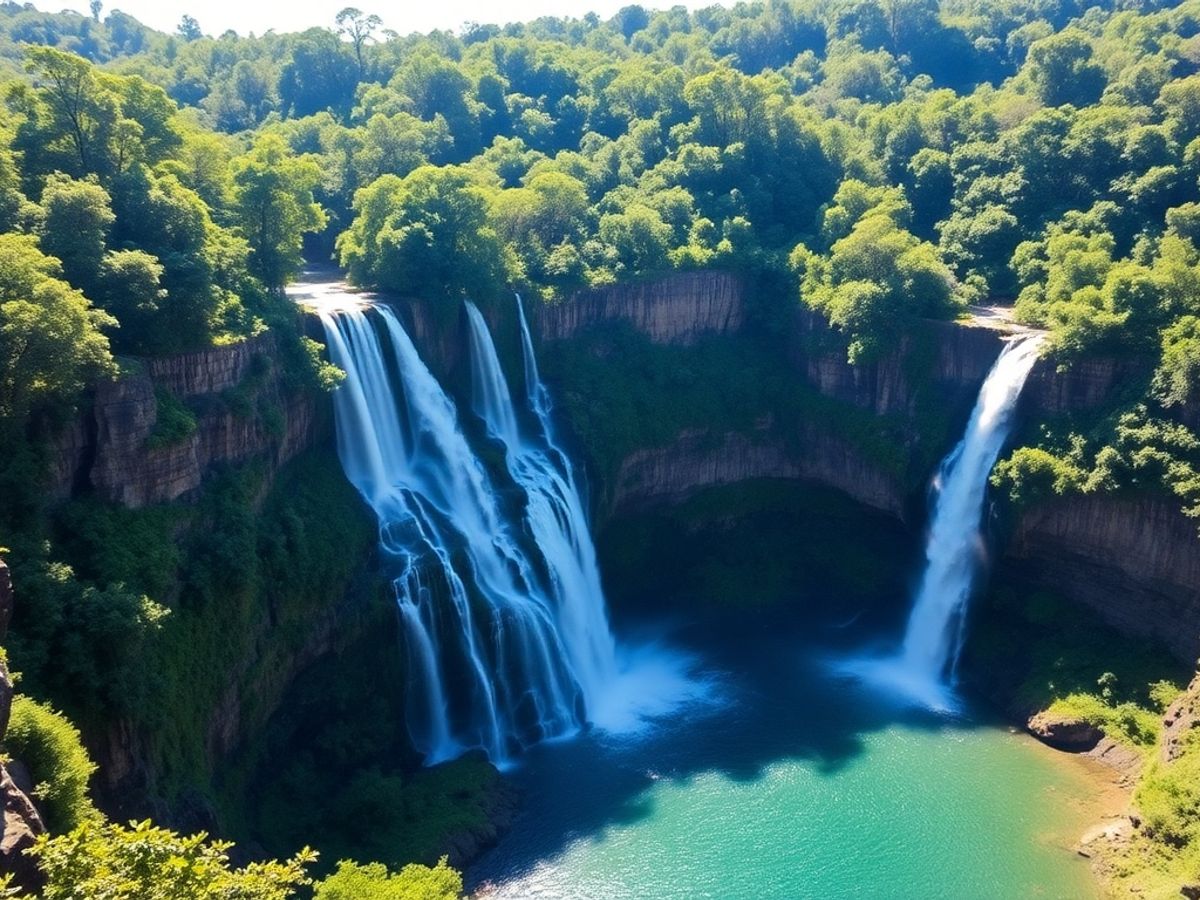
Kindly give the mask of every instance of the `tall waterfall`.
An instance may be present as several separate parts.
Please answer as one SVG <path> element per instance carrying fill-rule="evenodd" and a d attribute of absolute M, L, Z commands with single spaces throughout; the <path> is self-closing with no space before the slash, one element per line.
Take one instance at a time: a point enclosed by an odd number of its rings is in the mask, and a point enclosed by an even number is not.
<path fill-rule="evenodd" d="M 590 697 L 613 666 L 613 646 L 595 573 L 595 562 L 569 472 L 557 469 L 538 445 L 521 441 L 517 417 L 492 348 L 490 358 L 476 368 L 476 403 L 493 434 L 505 444 L 509 470 L 527 497 L 526 515 L 533 542 L 509 512 L 459 425 L 455 406 L 428 370 L 395 314 L 386 307 L 320 311 L 332 361 L 348 374 L 334 396 L 338 449 L 345 473 L 377 513 L 381 552 L 390 566 L 409 656 L 408 717 L 414 743 L 432 763 L 477 747 L 499 762 L 535 740 L 573 732 L 584 723 Z"/>
<path fill-rule="evenodd" d="M 522 307 L 518 298 L 527 397 L 539 427 L 534 435 L 521 435 L 511 395 L 485 320 L 474 304 L 467 302 L 472 372 L 472 405 L 492 436 L 504 444 L 507 471 L 525 493 L 525 522 L 546 565 L 545 591 L 557 616 L 560 635 L 589 710 L 596 707 L 602 690 L 611 686 L 617 673 L 615 643 L 610 632 L 593 542 L 583 505 L 569 462 L 553 443 L 545 390 L 539 379 Z"/>
<path fill-rule="evenodd" d="M 962 440 L 942 461 L 939 477 L 940 488 L 926 545 L 926 565 L 905 635 L 899 666 L 906 679 L 915 684 L 936 685 L 953 676 L 962 642 L 966 608 L 979 564 L 980 531 L 988 477 L 1010 432 L 1017 400 L 1036 359 L 1041 336 L 1035 335 L 1008 343 L 984 381 Z"/>

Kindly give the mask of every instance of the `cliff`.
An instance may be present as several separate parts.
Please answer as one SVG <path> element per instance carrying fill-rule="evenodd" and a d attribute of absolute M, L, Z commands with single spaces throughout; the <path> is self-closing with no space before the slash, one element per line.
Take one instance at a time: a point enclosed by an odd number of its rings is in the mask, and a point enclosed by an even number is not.
<path fill-rule="evenodd" d="M 982 382 L 1009 335 L 987 324 L 926 322 L 899 338 L 894 349 L 867 365 L 849 365 L 844 339 L 817 314 L 797 306 L 787 331 L 783 372 L 797 387 L 834 402 L 793 422 L 760 410 L 760 424 L 751 434 L 706 430 L 700 422 L 663 446 L 637 448 L 620 463 L 611 485 L 605 485 L 605 516 L 624 515 L 658 503 L 676 503 L 702 488 L 764 477 L 812 480 L 841 490 L 860 502 L 893 515 L 921 519 L 929 474 L 960 433 Z M 1166 498 L 1105 496 L 1067 498 L 1020 514 L 1010 537 L 1002 537 L 998 555 L 1002 568 L 1082 604 L 1125 633 L 1160 640 L 1176 657 L 1191 662 L 1200 654 L 1200 555 L 1196 527 Z M 567 304 L 542 308 L 535 319 L 542 341 L 566 341 L 607 320 L 628 323 L 658 345 L 690 346 L 707 337 L 759 342 L 765 329 L 756 328 L 748 283 L 724 273 L 687 273 L 643 284 L 615 286 L 584 294 Z M 1081 362 L 1062 372 L 1046 360 L 1035 365 L 1022 398 L 1022 415 L 1031 420 L 1102 406 L 1145 370 L 1134 362 L 1101 359 Z M 905 472 L 883 466 L 841 425 L 852 409 L 894 426 L 893 443 L 907 463 Z M 558 389 L 571 391 L 568 372 Z M 1195 410 L 1178 413 L 1185 422 Z"/>
<path fill-rule="evenodd" d="M 746 322 L 746 293 L 742 279 L 730 273 L 706 271 L 676 273 L 655 280 L 602 287 L 581 291 L 565 302 L 539 306 L 535 326 L 544 340 L 563 340 L 575 336 L 581 331 L 600 322 L 624 321 L 645 334 L 655 343 L 690 345 L 706 334 L 723 334 L 739 331 Z"/>
<path fill-rule="evenodd" d="M 236 344 L 146 361 L 142 370 L 96 386 L 88 408 L 62 432 L 51 453 L 48 493 L 58 500 L 89 491 L 106 500 L 134 508 L 175 500 L 195 492 L 209 473 L 222 464 L 240 464 L 259 458 L 278 468 L 316 441 L 319 409 L 313 396 L 285 384 L 272 335 L 268 334 Z M 167 434 L 160 405 L 163 398 L 181 404 L 194 422 L 186 434 Z"/>
<path fill-rule="evenodd" d="M 956 410 L 968 409 L 1001 349 L 1005 335 L 993 328 L 967 326 L 943 322 L 924 322 L 917 332 L 900 335 L 896 348 L 868 364 L 850 365 L 846 359 L 846 341 L 818 314 L 797 305 L 791 336 L 790 357 L 806 382 L 824 395 L 881 415 L 894 414 L 915 417 L 918 405 L 930 392 L 935 392 L 943 406 Z"/>
<path fill-rule="evenodd" d="M 37 836 L 45 832 L 45 827 L 37 810 L 25 791 L 18 787 L 9 771 L 11 760 L 0 761 L 0 798 L 3 804 L 3 818 L 0 828 L 0 873 L 11 873 L 16 885 L 31 891 L 39 889 L 41 878 L 36 866 L 24 851 L 32 846 Z M 0 642 L 4 639 L 12 613 L 14 595 L 10 572 L 4 560 L 0 559 Z M 14 694 L 13 685 L 6 662 L 0 658 L 0 743 L 7 731 Z"/>
<path fill-rule="evenodd" d="M 1123 633 L 1157 640 L 1183 662 L 1194 662 L 1200 654 L 1200 546 L 1196 522 L 1185 517 L 1173 500 L 1151 496 L 1101 496 L 1067 497 L 1023 513 L 1007 546 L 1004 565 L 1014 577 L 1050 586 L 1067 597 L 1094 610 L 1102 619 Z"/>
<path fill-rule="evenodd" d="M 754 436 L 737 433 L 714 434 L 700 430 L 683 432 L 671 445 L 637 451 L 624 460 L 616 477 L 609 514 L 617 517 L 662 503 L 678 503 L 702 488 L 726 485 L 762 478 L 777 478 L 809 480 L 837 488 L 863 504 L 901 517 L 903 500 L 893 478 L 864 459 L 853 446 L 817 426 L 805 426 L 783 438 L 767 422 Z"/>

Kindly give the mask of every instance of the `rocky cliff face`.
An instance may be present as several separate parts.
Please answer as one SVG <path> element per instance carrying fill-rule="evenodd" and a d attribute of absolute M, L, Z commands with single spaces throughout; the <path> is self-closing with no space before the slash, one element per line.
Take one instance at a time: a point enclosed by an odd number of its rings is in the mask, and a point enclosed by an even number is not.
<path fill-rule="evenodd" d="M 1019 577 L 1054 586 L 1055 590 L 1088 607 L 1120 632 L 1156 640 L 1184 662 L 1194 662 L 1200 653 L 1200 545 L 1195 522 L 1182 515 L 1176 502 L 1156 497 L 1082 496 L 1063 499 L 1024 513 L 1007 548 L 1006 565 L 1019 571 Z"/>
<path fill-rule="evenodd" d="M 1070 498 L 1024 513 L 1002 552 L 1002 564 L 1086 606 L 1125 633 L 1159 639 L 1176 657 L 1191 662 L 1200 654 L 1200 551 L 1195 522 L 1185 519 L 1168 500 L 1103 496 Z M 809 420 L 788 431 L 768 421 L 752 435 L 685 431 L 668 446 L 642 448 L 623 461 L 610 491 L 609 514 L 620 514 L 656 503 L 674 503 L 705 487 L 765 477 L 810 479 L 840 489 L 864 504 L 896 515 L 921 506 L 920 487 L 929 472 L 910 472 L 908 481 L 875 465 L 862 450 L 821 421 Z M 845 343 L 819 315 L 797 308 L 789 336 L 789 363 L 799 382 L 840 403 L 909 424 L 905 453 L 927 438 L 922 412 L 934 411 L 951 430 L 920 457 L 921 462 L 944 454 L 968 415 L 976 395 L 1007 336 L 993 327 L 931 322 L 901 339 L 896 349 L 869 365 L 852 366 L 846 361 Z M 639 285 L 609 287 L 560 306 L 543 308 L 536 320 L 543 340 L 564 340 L 601 321 L 625 321 L 658 343 L 691 344 L 707 334 L 736 335 L 752 323 L 744 282 L 720 273 L 690 273 Z M 1040 362 L 1031 375 L 1021 402 L 1025 416 L 1037 417 L 1090 408 L 1107 402 L 1122 385 L 1143 373 L 1136 365 L 1112 360 L 1090 360 L 1060 373 L 1052 363 Z"/>
<path fill-rule="evenodd" d="M 23 852 L 33 845 L 37 836 L 45 832 L 44 824 L 27 793 L 17 786 L 9 771 L 12 762 L 0 763 L 0 798 L 3 804 L 3 818 L 0 833 L 0 873 L 12 873 L 15 884 L 30 891 L 36 891 L 40 886 L 41 879 L 35 863 Z M 0 558 L 0 642 L 5 637 L 12 612 L 14 593 L 9 570 L 4 561 Z M 5 662 L 0 659 L 0 743 L 7 731 L 14 693 L 12 681 Z"/>
<path fill-rule="evenodd" d="M 743 281 L 733 274 L 720 272 L 688 272 L 672 274 L 658 280 L 583 290 L 567 302 L 539 307 L 536 326 L 544 340 L 560 340 L 570 338 L 589 326 L 602 322 L 622 321 L 628 323 L 657 343 L 692 344 L 706 334 L 721 334 L 739 331 L 746 322 L 746 293 Z"/>
<path fill-rule="evenodd" d="M 805 426 L 784 438 L 765 422 L 759 432 L 750 436 L 736 433 L 716 434 L 699 430 L 684 432 L 671 445 L 638 451 L 624 460 L 618 472 L 611 502 L 611 515 L 621 515 L 662 503 L 678 503 L 700 489 L 763 478 L 783 478 L 815 481 L 836 488 L 868 506 L 901 516 L 903 500 L 892 477 L 867 461 L 850 445 L 818 427 Z"/>
<path fill-rule="evenodd" d="M 795 313 L 790 356 L 806 381 L 826 396 L 880 414 L 914 415 L 923 392 L 936 390 L 946 406 L 968 408 L 1002 347 L 1004 335 L 993 328 L 961 326 L 942 322 L 927 322 L 919 333 L 901 336 L 898 347 L 872 363 L 853 366 L 847 362 L 845 342 L 819 314 L 798 307 Z"/>
<path fill-rule="evenodd" d="M 261 458 L 278 467 L 315 442 L 319 407 L 310 395 L 285 387 L 279 370 L 273 337 L 267 335 L 234 345 L 148 361 L 145 371 L 97 385 L 90 407 L 60 435 L 51 459 L 49 492 L 60 500 L 90 489 L 103 499 L 134 508 L 175 500 L 197 490 L 208 473 L 221 464 L 238 464 Z M 175 440 L 160 439 L 159 395 L 165 392 L 186 406 L 196 423 L 191 433 Z"/>

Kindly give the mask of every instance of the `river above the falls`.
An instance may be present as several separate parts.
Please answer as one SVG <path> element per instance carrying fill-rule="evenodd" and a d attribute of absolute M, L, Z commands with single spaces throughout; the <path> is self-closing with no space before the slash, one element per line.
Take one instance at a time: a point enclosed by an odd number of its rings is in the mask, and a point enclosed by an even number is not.
<path fill-rule="evenodd" d="M 930 898 L 1095 897 L 1099 892 L 1086 863 L 1070 849 L 1098 814 L 1095 763 L 1051 752 L 966 702 L 955 718 L 895 705 L 872 689 L 838 674 L 820 647 L 797 648 L 797 636 L 765 629 L 759 633 L 691 635 L 701 678 L 711 679 L 710 701 L 685 708 L 640 736 L 619 738 L 599 733 L 534 748 L 511 776 L 523 793 L 522 810 L 510 832 L 467 873 L 468 887 L 486 898 L 576 898 L 580 900 L 849 897 Z"/>

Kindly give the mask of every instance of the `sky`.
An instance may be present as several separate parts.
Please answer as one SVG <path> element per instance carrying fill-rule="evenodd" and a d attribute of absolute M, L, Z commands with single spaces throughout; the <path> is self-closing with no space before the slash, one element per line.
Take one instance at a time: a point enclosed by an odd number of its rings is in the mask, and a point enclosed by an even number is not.
<path fill-rule="evenodd" d="M 380 16 L 385 26 L 402 34 L 440 29 L 458 29 L 464 22 L 497 23 L 524 21 L 547 15 L 580 17 L 591 10 L 606 18 L 635 0 L 507 0 L 501 3 L 482 0 L 300 0 L 105 0 L 104 13 L 118 9 L 161 31 L 173 31 L 185 13 L 194 16 L 206 34 L 217 35 L 229 29 L 245 34 L 252 32 L 260 34 L 270 29 L 280 32 L 298 31 L 313 26 L 331 26 L 337 12 L 349 4 Z M 87 14 L 89 0 L 34 0 L 35 7 L 50 11 L 70 9 Z M 642 0 L 641 5 L 652 9 L 684 4 L 692 8 L 714 5 L 715 0 Z"/>

